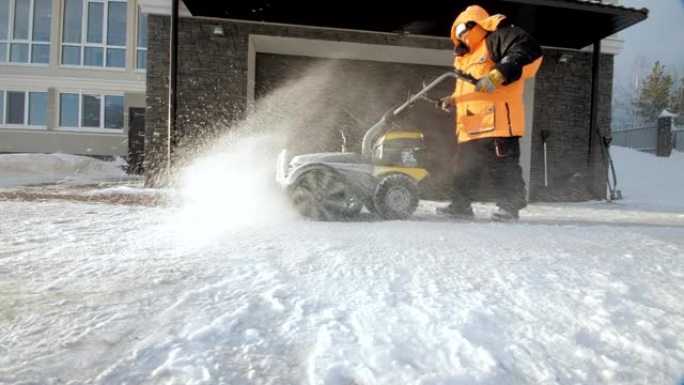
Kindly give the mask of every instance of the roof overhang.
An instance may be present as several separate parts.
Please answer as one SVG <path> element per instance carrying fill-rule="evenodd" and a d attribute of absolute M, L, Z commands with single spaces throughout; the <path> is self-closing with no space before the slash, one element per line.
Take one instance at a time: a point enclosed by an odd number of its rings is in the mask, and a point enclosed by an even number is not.
<path fill-rule="evenodd" d="M 473 3 L 481 5 L 491 13 L 503 13 L 513 23 L 529 31 L 543 46 L 574 49 L 582 49 L 633 25 L 647 18 L 649 10 L 630 8 L 596 1 L 570 0 L 425 0 L 402 3 L 397 1 L 379 0 L 314 1 L 268 0 L 218 1 L 212 0 L 184 0 L 185 5 L 192 15 L 240 20 L 377 32 L 409 34 L 444 38 L 448 37 L 453 20 L 464 8 Z M 144 4 L 170 4 L 170 0 L 142 0 Z"/>
<path fill-rule="evenodd" d="M 138 3 L 143 13 L 148 14 L 171 15 L 171 0 L 139 0 Z M 184 1 L 180 0 L 179 3 L 179 16 L 192 16 Z"/>

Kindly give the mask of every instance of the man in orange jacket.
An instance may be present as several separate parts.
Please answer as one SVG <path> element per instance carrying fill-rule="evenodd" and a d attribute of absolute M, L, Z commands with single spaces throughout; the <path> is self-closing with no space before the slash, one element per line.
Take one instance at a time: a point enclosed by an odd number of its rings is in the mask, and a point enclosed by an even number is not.
<path fill-rule="evenodd" d="M 542 61 L 542 51 L 536 40 L 520 28 L 504 23 L 505 15 L 490 15 L 480 6 L 469 6 L 453 23 L 451 35 L 456 55 L 454 66 L 456 70 L 466 73 L 479 80 L 474 85 L 457 79 L 454 94 L 442 99 L 442 108 L 456 107 L 456 134 L 458 145 L 454 183 L 454 194 L 450 206 L 436 209 L 439 214 L 461 218 L 470 218 L 474 216 L 471 204 L 474 200 L 480 178 L 483 172 L 489 173 L 496 189 L 496 202 L 499 209 L 492 217 L 496 220 L 518 220 L 518 211 L 526 206 L 526 190 L 519 161 L 520 157 L 519 138 L 523 136 L 525 128 L 523 96 L 524 80 L 535 75 Z"/>

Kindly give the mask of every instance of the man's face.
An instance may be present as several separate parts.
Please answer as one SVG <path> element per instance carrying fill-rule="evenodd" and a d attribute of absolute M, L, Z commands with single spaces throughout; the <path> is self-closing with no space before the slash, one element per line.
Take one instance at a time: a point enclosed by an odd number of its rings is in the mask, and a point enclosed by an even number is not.
<path fill-rule="evenodd" d="M 476 24 L 476 23 L 472 21 L 467 21 L 469 22 L 459 24 L 456 26 L 456 30 L 455 33 L 458 40 L 465 44 L 467 44 L 467 39 L 470 32 Z"/>

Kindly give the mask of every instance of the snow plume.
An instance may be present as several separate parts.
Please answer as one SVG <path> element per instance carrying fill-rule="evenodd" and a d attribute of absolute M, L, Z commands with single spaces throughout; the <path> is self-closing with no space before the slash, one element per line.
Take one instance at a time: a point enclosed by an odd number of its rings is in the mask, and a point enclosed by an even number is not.
<path fill-rule="evenodd" d="M 180 233 L 185 237 L 202 240 L 211 239 L 225 231 L 291 220 L 296 217 L 282 190 L 275 181 L 276 162 L 280 150 L 302 141 L 294 134 L 301 131 L 325 106 L 321 95 L 328 88 L 329 66 L 315 66 L 298 78 L 290 81 L 261 98 L 244 120 L 224 130 L 225 134 L 217 140 L 198 151 L 178 174 L 175 183 L 179 188 L 179 196 L 181 204 L 180 218 L 173 218 L 181 226 Z M 315 140 L 316 133 L 306 140 Z"/>

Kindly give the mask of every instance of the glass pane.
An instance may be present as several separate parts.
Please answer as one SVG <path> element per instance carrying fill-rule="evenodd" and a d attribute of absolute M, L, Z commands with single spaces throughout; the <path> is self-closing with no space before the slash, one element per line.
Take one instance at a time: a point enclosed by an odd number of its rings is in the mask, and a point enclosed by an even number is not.
<path fill-rule="evenodd" d="M 4 103 L 4 92 L 2 91 L 0 91 L 0 124 L 3 124 L 4 122 L 4 110 L 5 112 Z"/>
<path fill-rule="evenodd" d="M 5 43 L 0 43 L 0 63 L 3 63 L 7 61 L 7 44 Z"/>
<path fill-rule="evenodd" d="M 14 21 L 14 26 L 13 39 L 29 39 L 28 31 L 29 33 L 29 20 L 30 0 L 15 0 Z"/>
<path fill-rule="evenodd" d="M 73 65 L 81 65 L 81 50 L 79 46 L 63 46 L 62 59 L 62 64 Z"/>
<path fill-rule="evenodd" d="M 47 92 L 29 92 L 29 125 L 38 125 L 43 126 L 47 125 Z"/>
<path fill-rule="evenodd" d="M 34 44 L 32 47 L 32 51 L 31 62 L 34 63 L 45 63 L 45 64 L 49 63 L 49 53 L 50 49 L 49 45 L 41 44 Z"/>
<path fill-rule="evenodd" d="M 103 39 L 103 7 L 104 7 L 103 3 L 88 3 L 88 11 L 87 34 L 87 42 L 92 43 L 102 43 Z"/>
<path fill-rule="evenodd" d="M 50 38 L 51 5 L 51 0 L 35 0 L 34 5 L 33 36 L 32 34 L 32 41 L 42 41 L 49 42 Z"/>
<path fill-rule="evenodd" d="M 0 0 L 0 39 L 6 40 L 8 36 L 9 16 L 9 0 Z"/>
<path fill-rule="evenodd" d="M 108 2 L 107 43 L 109 45 L 122 46 L 126 46 L 126 13 L 127 3 L 123 2 Z"/>
<path fill-rule="evenodd" d="M 29 48 L 28 44 L 11 44 L 10 55 L 10 61 L 13 62 L 28 63 L 28 58 Z"/>
<path fill-rule="evenodd" d="M 63 42 L 72 43 L 81 43 L 81 34 L 83 5 L 84 1 L 82 0 L 65 0 Z"/>
<path fill-rule="evenodd" d="M 107 49 L 107 66 L 110 67 L 125 68 L 125 49 Z"/>
<path fill-rule="evenodd" d="M 14 39 L 22 39 L 27 40 L 29 37 L 29 29 L 30 7 L 30 0 L 15 0 L 14 11 L 13 31 L 13 35 L 12 35 Z"/>
<path fill-rule="evenodd" d="M 148 35 L 147 15 L 143 13 L 138 6 L 138 27 L 137 46 L 143 48 L 147 48 L 147 33 Z"/>
<path fill-rule="evenodd" d="M 119 129 L 123 129 L 124 115 L 124 100 L 123 96 L 118 96 L 107 95 L 105 98 L 105 128 Z"/>
<path fill-rule="evenodd" d="M 83 127 L 100 127 L 100 95 L 82 95 L 82 116 L 81 122 Z"/>
<path fill-rule="evenodd" d="M 89 66 L 103 66 L 103 54 L 104 52 L 103 48 L 95 47 L 85 47 L 84 52 L 84 65 Z"/>
<path fill-rule="evenodd" d="M 24 124 L 25 92 L 15 92 L 7 91 L 7 124 Z"/>
<path fill-rule="evenodd" d="M 59 125 L 62 127 L 78 127 L 79 107 L 79 95 L 71 93 L 61 93 L 60 96 L 60 121 Z"/>
<path fill-rule="evenodd" d="M 137 56 L 136 65 L 138 69 L 146 69 L 147 54 L 147 50 L 138 50 L 137 52 Z"/>

